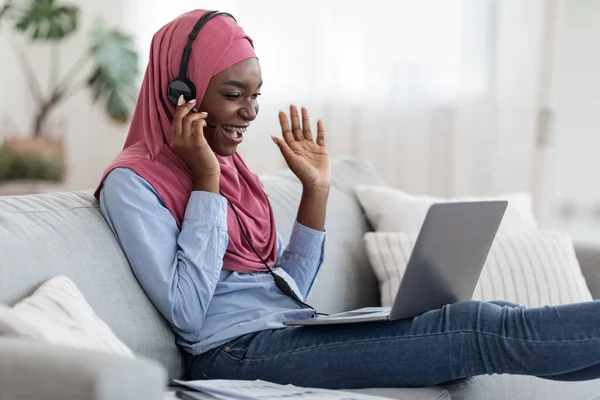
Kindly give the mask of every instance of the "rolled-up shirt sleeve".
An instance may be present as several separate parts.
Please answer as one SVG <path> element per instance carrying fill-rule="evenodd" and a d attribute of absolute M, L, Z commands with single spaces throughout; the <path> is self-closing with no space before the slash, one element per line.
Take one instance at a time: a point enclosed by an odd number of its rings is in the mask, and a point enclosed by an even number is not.
<path fill-rule="evenodd" d="M 306 299 L 309 295 L 315 279 L 324 260 L 325 232 L 314 230 L 301 224 L 296 221 L 293 226 L 289 241 L 286 247 L 281 251 L 276 263 L 276 267 L 280 267 L 289 275 L 294 279 L 303 298 Z"/>

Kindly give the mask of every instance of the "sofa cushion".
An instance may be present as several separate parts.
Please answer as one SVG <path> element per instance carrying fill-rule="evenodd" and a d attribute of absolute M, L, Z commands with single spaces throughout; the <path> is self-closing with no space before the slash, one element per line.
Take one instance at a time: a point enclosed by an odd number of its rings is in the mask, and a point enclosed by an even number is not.
<path fill-rule="evenodd" d="M 497 300 L 504 300 L 530 307 L 535 307 L 591 301 L 592 297 L 583 276 L 575 254 L 572 240 L 566 232 L 549 230 L 537 230 L 516 235 L 499 235 L 495 238 L 473 294 L 473 299 L 486 301 Z M 391 306 L 405 271 L 417 238 L 417 234 L 400 232 L 370 232 L 364 235 L 369 258 L 379 282 L 383 306 Z"/>
<path fill-rule="evenodd" d="M 0 400 L 136 400 L 164 400 L 162 393 L 166 376 L 164 369 L 157 363 L 141 357 L 133 359 L 100 352 L 55 345 L 16 338 L 0 337 Z"/>
<path fill-rule="evenodd" d="M 600 245 L 582 244 L 575 244 L 576 255 L 587 284 L 594 299 L 600 299 Z"/>
<path fill-rule="evenodd" d="M 451 400 L 451 397 L 448 391 L 439 387 L 433 387 L 429 388 L 377 388 L 367 389 L 345 390 L 348 391 L 358 393 L 365 395 L 379 396 L 383 398 L 402 400 Z"/>
<path fill-rule="evenodd" d="M 368 261 L 362 240 L 363 236 L 370 228 L 356 197 L 355 190 L 356 184 L 375 185 L 381 184 L 381 179 L 369 163 L 352 157 L 340 157 L 332 160 L 331 168 L 332 174 L 332 185 L 328 202 L 326 225 L 325 259 L 308 300 L 320 312 L 331 313 L 368 306 L 379 306 L 379 297 L 377 283 Z M 278 230 L 282 236 L 284 243 L 288 241 L 297 212 L 302 190 L 300 182 L 288 169 L 277 173 L 260 176 L 272 205 Z"/>
<path fill-rule="evenodd" d="M 95 312 L 134 353 L 155 359 L 167 367 L 172 377 L 181 377 L 183 370 L 182 357 L 176 346 L 173 332 L 148 299 L 135 279 L 120 247 L 101 214 L 91 190 L 74 193 L 61 193 L 0 197 L 0 302 L 12 305 L 28 295 L 45 280 L 58 275 L 68 276 L 77 286 Z"/>
<path fill-rule="evenodd" d="M 452 400 L 566 400 L 591 400 L 600 398 L 600 379 L 578 382 L 563 382 L 550 380 L 529 376 L 504 374 L 478 376 L 456 381 L 442 386 L 447 389 Z"/>
<path fill-rule="evenodd" d="M 105 352 L 133 358 L 133 353 L 94 312 L 74 283 L 67 276 L 56 276 L 43 283 L 33 294 L 23 299 L 11 308 L 0 302 L 0 334 L 6 334 L 54 344 Z"/>
<path fill-rule="evenodd" d="M 377 232 L 404 232 L 415 233 L 419 231 L 430 206 L 435 203 L 485 201 L 502 199 L 508 201 L 508 206 L 499 228 L 499 233 L 504 234 L 519 233 L 537 229 L 538 227 L 533 211 L 533 203 L 531 195 L 527 193 L 516 193 L 506 194 L 490 197 L 457 197 L 445 198 L 422 195 L 413 195 L 392 187 L 360 185 L 356 187 L 357 196 L 366 213 L 367 217 Z"/>

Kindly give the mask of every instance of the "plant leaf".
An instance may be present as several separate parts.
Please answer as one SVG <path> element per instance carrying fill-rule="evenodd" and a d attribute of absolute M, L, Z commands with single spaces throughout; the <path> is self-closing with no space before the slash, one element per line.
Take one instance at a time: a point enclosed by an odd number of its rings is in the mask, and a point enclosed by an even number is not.
<path fill-rule="evenodd" d="M 92 32 L 92 43 L 90 51 L 94 64 L 93 72 L 88 80 L 88 84 L 92 90 L 94 101 L 103 101 L 107 112 L 114 121 L 124 123 L 129 120 L 135 104 L 135 96 L 129 95 L 134 91 L 139 72 L 137 51 L 135 51 L 132 37 L 118 30 L 108 28 L 98 19 Z"/>
<path fill-rule="evenodd" d="M 55 0 L 29 0 L 28 5 L 23 7 L 16 21 L 15 28 L 20 31 L 28 34 L 32 40 L 50 40 L 57 41 L 61 40 L 75 32 L 78 26 L 79 10 L 78 6 L 68 5 L 58 5 Z"/>

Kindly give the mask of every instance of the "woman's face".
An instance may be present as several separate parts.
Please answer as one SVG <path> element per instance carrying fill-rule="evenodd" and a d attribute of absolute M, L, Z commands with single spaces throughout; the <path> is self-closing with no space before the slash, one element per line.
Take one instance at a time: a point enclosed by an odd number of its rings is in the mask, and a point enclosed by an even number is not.
<path fill-rule="evenodd" d="M 208 114 L 207 118 L 208 124 L 204 128 L 205 136 L 207 141 L 214 152 L 222 156 L 232 156 L 236 151 L 238 146 L 242 141 L 245 130 L 256 117 L 259 109 L 257 98 L 262 84 L 262 77 L 259 63 L 256 58 L 250 58 L 233 65 L 211 78 L 209 85 L 199 109 Z"/>

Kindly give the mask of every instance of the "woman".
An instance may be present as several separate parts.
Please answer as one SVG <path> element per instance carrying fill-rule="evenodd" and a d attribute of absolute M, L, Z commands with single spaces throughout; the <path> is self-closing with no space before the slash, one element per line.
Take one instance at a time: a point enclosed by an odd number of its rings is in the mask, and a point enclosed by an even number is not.
<path fill-rule="evenodd" d="M 118 239 L 142 288 L 177 333 L 177 343 L 185 353 L 189 379 L 256 379 L 314 387 L 343 388 L 427 386 L 474 375 L 498 373 L 528 374 L 555 380 L 582 380 L 600 377 L 600 325 L 597 321 L 600 302 L 530 309 L 506 304 L 469 301 L 450 305 L 415 318 L 400 321 L 292 328 L 283 326 L 283 321 L 312 317 L 315 311 L 302 301 L 307 298 L 323 258 L 325 212 L 330 185 L 330 171 L 323 124 L 318 122 L 316 136 L 311 131 L 307 111 L 290 107 L 291 122 L 283 111 L 279 115 L 283 138 L 273 138 L 290 168 L 302 183 L 303 193 L 290 240 L 285 246 L 277 233 L 269 201 L 257 177 L 251 172 L 237 152 L 245 131 L 258 114 L 258 97 L 262 82 L 260 67 L 250 39 L 230 16 L 220 15 L 211 19 L 200 31 L 193 44 L 186 76 L 196 84 L 196 97 L 185 104 L 181 96 L 176 106 L 169 103 L 167 87 L 178 76 L 182 52 L 190 32 L 205 11 L 197 10 L 182 15 L 159 30 L 153 38 L 149 63 L 125 147 L 108 169 L 97 192 L 104 217 Z M 267 267 L 272 267 L 277 283 Z"/>

